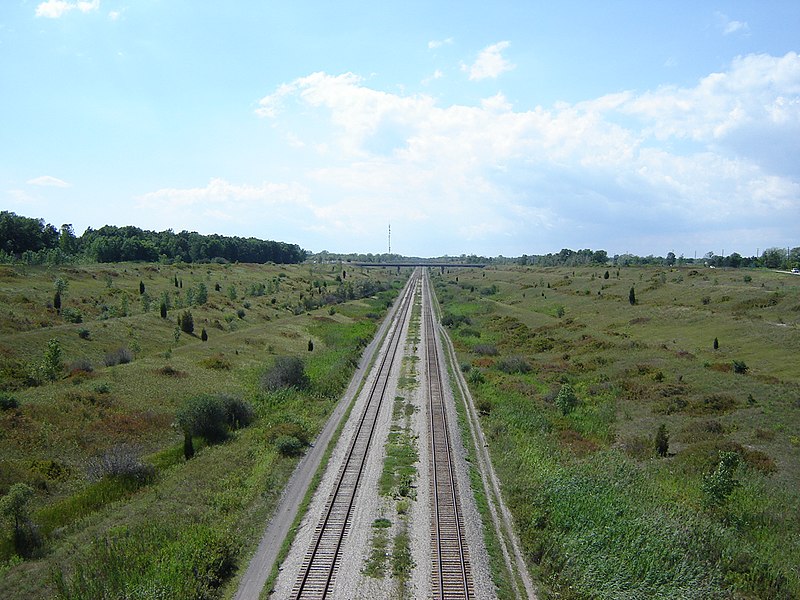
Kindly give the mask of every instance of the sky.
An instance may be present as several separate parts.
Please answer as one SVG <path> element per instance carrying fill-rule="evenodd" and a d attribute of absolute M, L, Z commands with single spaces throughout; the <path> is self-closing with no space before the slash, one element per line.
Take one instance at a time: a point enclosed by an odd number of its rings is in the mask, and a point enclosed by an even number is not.
<path fill-rule="evenodd" d="M 471 1 L 294 2 L 251 0 L 2 0 L 0 7 L 0 208 L 55 224 L 72 224 L 76 233 L 108 224 L 272 239 L 295 243 L 310 251 L 374 253 L 392 252 L 410 256 L 515 256 L 591 248 L 618 254 L 702 256 L 707 253 L 753 255 L 766 248 L 800 246 L 800 1 L 782 1 Z"/>

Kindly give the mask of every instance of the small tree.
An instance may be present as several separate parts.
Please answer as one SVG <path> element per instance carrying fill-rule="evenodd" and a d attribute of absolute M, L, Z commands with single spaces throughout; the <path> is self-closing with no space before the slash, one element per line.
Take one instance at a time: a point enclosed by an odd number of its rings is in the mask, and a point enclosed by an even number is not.
<path fill-rule="evenodd" d="M 610 275 L 609 271 L 607 269 L 602 277 L 606 280 L 609 279 Z"/>
<path fill-rule="evenodd" d="M 734 373 L 744 375 L 748 372 L 749 368 L 744 361 L 737 360 L 733 360 L 733 369 Z"/>
<path fill-rule="evenodd" d="M 162 319 L 166 319 L 167 317 L 167 306 L 163 299 L 160 305 L 160 315 Z"/>
<path fill-rule="evenodd" d="M 571 385 L 565 382 L 562 386 L 555 400 L 555 404 L 559 407 L 564 415 L 571 413 L 576 407 L 578 403 L 578 399 Z"/>
<path fill-rule="evenodd" d="M 667 456 L 669 444 L 669 436 L 665 424 L 661 424 L 658 429 L 656 435 L 655 440 L 655 444 L 656 450 L 659 456 L 663 457 Z"/>
<path fill-rule="evenodd" d="M 35 492 L 32 487 L 23 483 L 17 483 L 12 485 L 7 494 L 0 499 L 0 513 L 7 518 L 13 519 L 14 527 L 14 541 L 15 549 L 21 556 L 29 556 L 37 543 L 37 537 L 29 518 L 29 502 Z"/>
<path fill-rule="evenodd" d="M 39 371 L 42 379 L 54 381 L 60 377 L 63 370 L 62 351 L 58 339 L 50 339 L 44 353 L 43 359 L 39 366 Z"/>
<path fill-rule="evenodd" d="M 714 350 L 718 350 L 719 346 L 718 338 L 716 337 L 715 336 L 713 343 L 713 348 Z"/>
<path fill-rule="evenodd" d="M 309 339 L 307 349 L 308 347 L 308 351 L 311 352 L 315 349 L 314 348 L 313 340 Z"/>
<path fill-rule="evenodd" d="M 56 291 L 54 296 L 53 305 L 56 310 L 59 315 L 60 313 L 62 304 L 61 297 L 61 293 L 58 291 Z"/>
<path fill-rule="evenodd" d="M 721 506 L 739 484 L 739 481 L 734 477 L 734 473 L 739 463 L 740 459 L 739 454 L 735 452 L 725 452 L 721 451 L 719 454 L 719 462 L 714 472 L 704 476 L 701 486 L 702 491 L 704 492 L 706 505 L 712 507 Z"/>
<path fill-rule="evenodd" d="M 201 339 L 204 343 L 205 342 L 208 340 L 208 335 L 206 329 L 203 327 L 201 331 Z"/>
<path fill-rule="evenodd" d="M 192 334 L 194 330 L 194 324 L 193 317 L 191 312 L 187 310 L 183 312 L 180 318 L 180 328 L 183 332 L 188 334 Z"/>
<path fill-rule="evenodd" d="M 636 304 L 636 299 L 634 287 L 631 287 L 629 293 L 629 302 L 632 306 Z"/>
<path fill-rule="evenodd" d="M 142 280 L 140 280 L 139 285 L 139 291 L 140 295 L 143 295 L 145 292 L 145 285 Z"/>

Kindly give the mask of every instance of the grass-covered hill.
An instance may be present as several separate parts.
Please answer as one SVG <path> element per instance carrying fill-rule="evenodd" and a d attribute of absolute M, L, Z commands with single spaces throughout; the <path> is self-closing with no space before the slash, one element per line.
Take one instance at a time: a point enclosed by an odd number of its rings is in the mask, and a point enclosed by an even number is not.
<path fill-rule="evenodd" d="M 352 374 L 356 359 L 409 271 L 302 265 L 117 263 L 56 267 L 0 266 L 0 598 L 213 597 L 229 593 L 304 446 L 313 439 Z M 285 379 L 292 387 L 281 386 L 289 357 L 303 360 L 301 377 Z M 193 457 L 186 459 L 185 414 L 190 414 Z"/>
<path fill-rule="evenodd" d="M 495 268 L 436 272 L 434 280 L 447 324 L 482 417 L 492 456 L 522 539 L 526 557 L 542 585 L 543 598 L 800 598 L 800 401 L 800 277 L 766 271 L 660 267 L 596 268 Z"/>

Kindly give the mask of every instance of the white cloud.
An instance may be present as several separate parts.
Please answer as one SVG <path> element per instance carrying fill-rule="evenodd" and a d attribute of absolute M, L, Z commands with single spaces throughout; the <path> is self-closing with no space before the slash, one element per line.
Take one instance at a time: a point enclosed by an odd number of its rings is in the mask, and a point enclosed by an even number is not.
<path fill-rule="evenodd" d="M 470 66 L 462 65 L 462 69 L 469 73 L 469 80 L 480 80 L 488 78 L 496 78 L 504 72 L 514 69 L 515 65 L 506 60 L 502 55 L 502 51 L 506 49 L 510 46 L 510 42 L 506 41 L 502 41 L 489 46 L 480 52 L 475 62 Z"/>
<path fill-rule="evenodd" d="M 749 31 L 749 25 L 745 22 L 730 19 L 724 14 L 720 12 L 716 12 L 715 15 L 718 27 L 722 30 L 723 35 L 729 35 L 737 32 L 746 33 Z"/>
<path fill-rule="evenodd" d="M 63 188 L 72 187 L 69 183 L 55 177 L 49 176 L 42 176 L 28 180 L 26 183 L 32 185 L 48 187 L 56 187 Z"/>
<path fill-rule="evenodd" d="M 665 87 L 641 93 L 620 92 L 577 103 L 518 111 L 502 93 L 482 100 L 475 106 L 459 105 L 440 106 L 432 96 L 394 94 L 369 88 L 359 76 L 316 73 L 281 86 L 262 100 L 258 113 L 273 120 L 273 126 L 287 135 L 299 124 L 313 119 L 314 126 L 302 134 L 307 148 L 324 145 L 329 153 L 302 175 L 307 195 L 308 229 L 379 241 L 387 220 L 409 229 L 428 247 L 433 236 L 446 248 L 471 240 L 468 249 L 511 255 L 564 247 L 588 247 L 614 239 L 619 246 L 607 250 L 653 252 L 652 244 L 701 239 L 724 241 L 727 232 L 748 229 L 775 232 L 800 214 L 800 166 L 794 159 L 800 149 L 800 56 L 791 52 L 784 56 L 751 55 L 738 58 L 723 72 L 710 74 L 690 87 Z"/>
<path fill-rule="evenodd" d="M 48 0 L 40 3 L 37 7 L 35 14 L 40 17 L 56 19 L 71 11 L 76 10 L 83 13 L 86 13 L 98 10 L 100 6 L 100 0 L 81 0 L 74 2 L 63 0 Z"/>
<path fill-rule="evenodd" d="M 454 43 L 454 39 L 451 37 L 441 40 L 433 40 L 428 42 L 428 49 L 436 49 L 447 45 L 451 45 Z"/>

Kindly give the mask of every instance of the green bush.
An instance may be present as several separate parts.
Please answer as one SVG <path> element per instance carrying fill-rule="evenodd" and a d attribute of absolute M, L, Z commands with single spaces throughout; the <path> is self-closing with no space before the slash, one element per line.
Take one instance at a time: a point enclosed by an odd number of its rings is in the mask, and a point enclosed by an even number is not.
<path fill-rule="evenodd" d="M 739 481 L 734 477 L 734 473 L 740 461 L 740 455 L 736 452 L 727 452 L 721 451 L 719 454 L 719 462 L 714 472 L 704 476 L 701 486 L 703 492 L 706 505 L 712 507 L 721 506 L 739 484 Z"/>
<path fill-rule="evenodd" d="M 4 411 L 13 409 L 18 408 L 19 404 L 18 400 L 14 397 L 8 394 L 0 392 L 0 410 Z"/>
<path fill-rule="evenodd" d="M 194 322 L 192 312 L 187 310 L 183 312 L 179 319 L 179 324 L 181 331 L 187 334 L 192 334 L 194 330 Z"/>
<path fill-rule="evenodd" d="M 276 438 L 275 443 L 277 449 L 280 454 L 287 457 L 296 456 L 302 454 L 305 446 L 301 440 L 293 436 L 283 435 Z"/>
<path fill-rule="evenodd" d="M 305 371 L 305 366 L 303 362 L 300 358 L 292 356 L 278 356 L 271 367 L 265 371 L 261 378 L 261 384 L 262 388 L 268 391 L 276 391 L 283 388 L 294 387 L 300 389 L 307 387 L 309 383 L 309 379 Z"/>
<path fill-rule="evenodd" d="M 527 373 L 531 370 L 531 367 L 527 360 L 522 356 L 510 356 L 498 360 L 496 364 L 497 369 L 508 374 Z"/>
<path fill-rule="evenodd" d="M 228 432 L 227 426 L 228 418 L 223 402 L 217 397 L 209 395 L 193 396 L 182 405 L 176 414 L 175 421 L 178 427 L 183 431 L 185 435 L 202 437 L 209 443 L 219 442 L 227 438 Z"/>
<path fill-rule="evenodd" d="M 577 407 L 578 399 L 571 385 L 564 383 L 562 386 L 558 394 L 555 399 L 555 404 L 562 412 L 562 414 L 566 415 L 572 412 Z"/>

